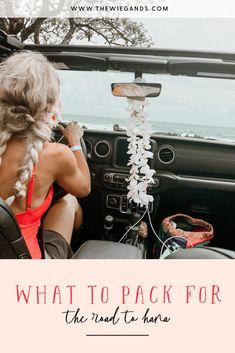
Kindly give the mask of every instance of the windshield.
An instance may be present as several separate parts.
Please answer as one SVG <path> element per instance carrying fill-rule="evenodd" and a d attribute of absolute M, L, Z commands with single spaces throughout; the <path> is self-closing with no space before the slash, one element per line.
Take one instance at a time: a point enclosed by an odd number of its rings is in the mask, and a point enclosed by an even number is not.
<path fill-rule="evenodd" d="M 150 104 L 146 109 L 148 115 L 148 119 L 151 123 L 155 133 L 200 138 L 235 140 L 235 80 L 178 76 L 145 74 L 144 77 L 147 83 L 159 83 L 163 86 L 160 96 L 156 98 L 149 98 Z M 61 70 L 59 73 L 61 81 L 61 97 L 63 108 L 63 114 L 64 120 L 77 121 L 83 126 L 89 128 L 113 130 L 113 125 L 116 125 L 114 129 L 125 129 L 128 124 L 129 117 L 127 99 L 113 96 L 111 90 L 111 83 L 118 82 L 132 82 L 134 78 L 134 73 L 118 72 L 104 72 L 90 71 L 86 72 L 82 71 Z"/>

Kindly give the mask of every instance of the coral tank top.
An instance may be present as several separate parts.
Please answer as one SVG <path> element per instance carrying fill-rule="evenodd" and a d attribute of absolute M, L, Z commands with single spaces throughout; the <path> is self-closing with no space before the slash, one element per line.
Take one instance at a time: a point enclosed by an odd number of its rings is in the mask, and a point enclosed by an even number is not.
<path fill-rule="evenodd" d="M 36 175 L 36 164 L 33 169 L 33 173 L 29 181 L 28 185 L 28 189 L 26 201 L 26 211 L 16 214 L 15 215 L 17 220 L 23 237 L 25 241 L 31 256 L 34 259 L 41 259 L 42 257 L 41 250 L 38 241 L 37 236 L 38 230 L 41 224 L 41 219 L 42 217 L 48 209 L 52 201 L 53 195 L 53 186 L 51 186 L 45 199 L 43 203 L 39 206 L 35 208 L 31 209 L 33 191 Z"/>

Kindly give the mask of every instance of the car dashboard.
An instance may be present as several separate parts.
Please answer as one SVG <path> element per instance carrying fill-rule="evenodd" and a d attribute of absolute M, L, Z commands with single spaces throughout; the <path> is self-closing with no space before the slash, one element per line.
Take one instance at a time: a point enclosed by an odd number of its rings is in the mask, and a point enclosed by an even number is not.
<path fill-rule="evenodd" d="M 150 192 L 157 194 L 177 186 L 201 188 L 206 189 L 215 189 L 225 191 L 235 191 L 235 144 L 223 142 L 199 139 L 192 139 L 168 136 L 152 135 L 151 142 L 153 157 L 149 162 L 151 168 L 155 169 L 155 183 L 149 187 Z M 125 190 L 125 182 L 121 180 L 129 174 L 127 149 L 128 143 L 125 133 L 118 132 L 90 130 L 85 130 L 84 138 L 88 152 L 88 160 L 91 170 L 93 181 L 96 186 L 103 186 L 109 189 L 118 190 Z"/>
<path fill-rule="evenodd" d="M 149 166 L 155 170 L 154 181 L 148 188 L 148 193 L 153 195 L 154 199 L 148 210 L 156 233 L 163 218 L 176 213 L 185 213 L 198 218 L 204 219 L 213 225 L 215 232 L 215 238 L 211 245 L 234 249 L 234 244 L 231 235 L 235 225 L 233 214 L 235 210 L 235 147 L 234 143 L 213 140 L 186 138 L 174 136 L 152 134 L 151 139 L 153 158 L 149 160 Z M 129 203 L 127 199 L 127 180 L 129 173 L 127 148 L 128 142 L 125 132 L 85 129 L 84 138 L 87 149 L 87 158 L 90 170 L 92 183 L 92 194 L 86 199 L 81 201 L 87 221 L 87 233 L 93 239 L 103 238 L 103 234 L 105 218 L 110 215 L 114 218 L 117 236 L 110 240 L 119 240 L 121 236 L 126 230 L 132 216 L 136 212 L 143 215 L 145 210 L 134 203 Z M 152 242 L 151 249 L 155 240 L 154 236 L 148 240 Z"/>

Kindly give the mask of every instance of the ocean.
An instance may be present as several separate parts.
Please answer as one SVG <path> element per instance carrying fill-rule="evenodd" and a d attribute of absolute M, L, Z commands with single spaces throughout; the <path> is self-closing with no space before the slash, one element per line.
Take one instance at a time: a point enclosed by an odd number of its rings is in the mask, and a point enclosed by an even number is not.
<path fill-rule="evenodd" d="M 175 136 L 190 137 L 201 138 L 224 140 L 235 143 L 235 127 L 229 127 L 213 126 L 205 125 L 189 124 L 172 122 L 153 121 L 149 120 L 152 126 L 154 133 L 165 134 Z M 64 114 L 64 121 L 77 121 L 81 126 L 86 127 L 91 129 L 108 130 L 113 130 L 113 126 L 118 124 L 121 129 L 125 129 L 128 123 L 127 119 L 113 118 L 102 117 L 71 115 L 73 114 Z"/>

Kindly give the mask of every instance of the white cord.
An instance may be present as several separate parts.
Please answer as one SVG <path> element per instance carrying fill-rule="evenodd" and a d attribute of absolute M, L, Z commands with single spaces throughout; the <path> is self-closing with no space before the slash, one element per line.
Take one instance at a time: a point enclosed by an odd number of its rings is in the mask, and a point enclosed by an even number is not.
<path fill-rule="evenodd" d="M 129 231 L 135 227 L 144 217 L 147 211 L 147 209 L 146 209 L 141 218 L 134 224 L 129 228 L 128 229 L 125 233 L 121 238 L 119 241 L 119 243 L 122 241 L 129 232 Z"/>
<path fill-rule="evenodd" d="M 63 134 L 61 137 L 57 142 L 58 143 L 64 138 Z"/>
<path fill-rule="evenodd" d="M 170 237 L 164 241 L 162 246 L 161 249 L 160 254 L 160 258 L 161 258 L 163 250 L 163 247 L 167 245 L 165 245 L 170 239 L 179 238 L 183 239 L 189 242 L 192 248 L 193 248 L 193 244 L 189 240 L 182 236 L 172 236 Z M 180 248 L 183 249 L 178 243 L 177 246 L 178 244 Z M 167 248 L 171 251 L 168 247 Z M 172 251 L 171 253 L 173 253 Z"/>
<path fill-rule="evenodd" d="M 156 232 L 152 224 L 149 209 L 150 208 L 146 207 L 145 211 L 140 219 L 127 230 L 124 234 L 119 241 L 120 244 L 122 241 L 129 232 L 132 229 L 143 219 L 146 213 L 147 212 L 150 225 L 153 232 L 158 240 L 162 245 L 159 258 L 161 258 L 163 250 L 164 247 L 169 250 L 172 255 L 173 251 L 171 251 L 170 247 L 165 244 L 171 239 L 174 238 L 180 238 L 186 240 L 190 243 L 191 247 L 193 247 L 193 245 L 189 240 L 184 237 L 180 236 L 172 236 L 163 242 L 159 236 Z M 138 235 L 136 238 L 135 245 L 138 238 Z M 181 245 L 180 247 L 182 248 Z"/>
<path fill-rule="evenodd" d="M 148 214 L 149 222 L 153 232 L 157 238 L 162 244 L 162 248 L 164 245 L 168 250 L 172 252 L 169 247 L 164 244 L 164 243 L 158 235 L 154 229 L 153 225 L 152 224 L 150 216 L 149 209 L 150 208 L 146 207 L 145 211 L 140 219 L 127 230 L 124 234 L 119 241 L 120 244 L 122 241 L 129 232 L 132 229 L 143 219 L 147 211 Z"/>
<path fill-rule="evenodd" d="M 169 247 L 165 245 L 165 242 L 163 242 L 156 232 L 152 224 L 151 217 L 150 218 L 149 208 L 148 211 L 148 216 L 150 225 L 152 230 L 156 237 L 162 245 L 162 247 L 164 246 L 170 251 L 171 251 Z"/>
<path fill-rule="evenodd" d="M 154 229 L 152 224 L 150 214 L 148 209 L 148 214 L 149 222 L 151 226 L 153 232 L 157 238 L 162 244 L 162 245 L 159 258 L 161 258 L 163 250 L 163 247 L 167 247 L 165 248 L 167 249 L 172 253 L 174 252 L 172 251 L 171 251 L 170 247 L 165 244 L 171 239 L 174 238 L 180 238 L 185 240 L 188 241 L 192 248 L 193 248 L 193 246 L 192 242 L 185 238 L 186 237 L 180 236 L 171 236 L 171 237 L 167 239 L 163 242 Z M 183 249 L 180 245 L 178 246 Z"/>

